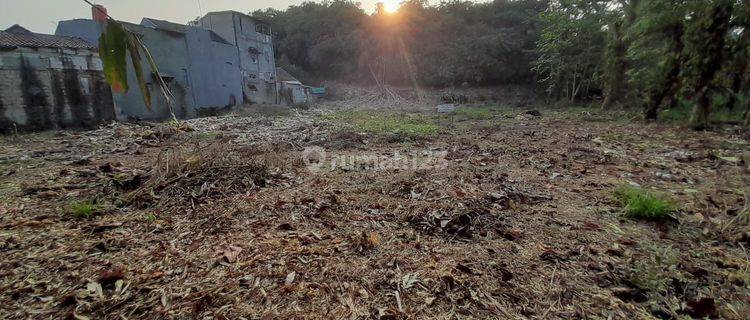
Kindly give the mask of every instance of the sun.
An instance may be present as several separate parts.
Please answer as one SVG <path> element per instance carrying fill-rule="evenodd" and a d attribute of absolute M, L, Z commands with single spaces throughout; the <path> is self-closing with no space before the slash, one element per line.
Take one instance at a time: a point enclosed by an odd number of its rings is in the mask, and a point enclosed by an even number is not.
<path fill-rule="evenodd" d="M 384 8 L 387 13 L 395 13 L 400 7 L 400 0 L 384 0 Z"/>

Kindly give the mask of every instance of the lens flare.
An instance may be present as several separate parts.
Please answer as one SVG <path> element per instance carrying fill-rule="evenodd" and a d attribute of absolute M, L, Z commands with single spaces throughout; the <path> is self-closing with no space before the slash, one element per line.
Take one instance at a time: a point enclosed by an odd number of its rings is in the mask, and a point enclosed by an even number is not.
<path fill-rule="evenodd" d="M 385 0 L 384 3 L 384 8 L 386 12 L 391 13 L 395 13 L 400 7 L 400 0 Z"/>

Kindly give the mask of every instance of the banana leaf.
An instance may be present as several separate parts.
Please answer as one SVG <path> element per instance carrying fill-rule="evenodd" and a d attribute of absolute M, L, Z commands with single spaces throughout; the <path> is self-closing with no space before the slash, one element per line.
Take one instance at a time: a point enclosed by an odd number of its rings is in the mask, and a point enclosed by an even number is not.
<path fill-rule="evenodd" d="M 152 106 L 151 93 L 146 83 L 142 67 L 140 51 L 139 40 L 135 34 L 129 33 L 128 38 L 127 47 L 131 58 L 137 81 L 143 96 L 144 102 L 148 110 L 152 111 Z"/>
<path fill-rule="evenodd" d="M 115 92 L 122 93 L 127 92 L 129 88 L 127 78 L 127 63 L 126 56 L 127 46 L 126 42 L 128 37 L 126 31 L 117 23 L 108 23 L 105 32 L 100 36 L 99 43 L 99 51 L 100 57 L 103 63 L 103 67 L 106 80 Z"/>
<path fill-rule="evenodd" d="M 127 92 L 129 89 L 127 78 L 127 66 L 126 51 L 131 59 L 136 79 L 146 106 L 150 110 L 152 110 L 152 105 L 151 92 L 146 82 L 146 77 L 143 70 L 143 65 L 141 53 L 145 55 L 147 61 L 153 73 L 154 78 L 166 100 L 173 118 L 175 118 L 173 110 L 173 105 L 174 97 L 169 88 L 162 78 L 157 66 L 149 50 L 137 35 L 127 30 L 119 23 L 113 20 L 109 20 L 105 31 L 100 38 L 100 56 L 103 62 L 105 77 L 107 81 L 115 92 L 122 93 Z"/>

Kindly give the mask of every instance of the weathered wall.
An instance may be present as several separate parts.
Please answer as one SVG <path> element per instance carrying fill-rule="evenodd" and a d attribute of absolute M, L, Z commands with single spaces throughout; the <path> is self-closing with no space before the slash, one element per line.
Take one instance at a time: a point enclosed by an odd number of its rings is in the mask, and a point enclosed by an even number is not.
<path fill-rule="evenodd" d="M 232 45 L 213 40 L 210 32 L 201 28 L 187 27 L 186 34 L 189 58 L 191 62 L 188 71 L 190 83 L 193 93 L 194 103 L 198 109 L 205 108 L 221 108 L 242 104 L 242 80 L 236 48 Z M 202 110 L 198 110 L 197 114 L 202 114 Z"/>
<path fill-rule="evenodd" d="M 143 41 L 149 49 L 161 73 L 166 79 L 175 98 L 174 113 L 181 118 L 190 118 L 196 115 L 192 95 L 187 76 L 189 61 L 187 54 L 187 47 L 184 34 L 164 32 L 134 24 L 124 23 L 129 30 L 141 35 Z M 129 91 L 124 93 L 114 93 L 113 96 L 118 120 L 124 121 L 131 120 L 164 120 L 170 118 L 169 106 L 163 96 L 155 79 L 149 75 L 154 73 L 144 59 L 142 65 L 147 84 L 151 92 L 152 101 L 150 110 L 144 101 L 134 72 L 128 72 Z M 55 34 L 59 36 L 69 36 L 87 39 L 96 45 L 103 30 L 102 24 L 85 18 L 60 22 Z M 133 70 L 132 62 L 128 56 L 128 70 Z"/>
<path fill-rule="evenodd" d="M 243 90 L 245 102 L 252 103 L 277 103 L 276 70 L 271 36 L 256 31 L 256 21 L 247 15 L 230 11 L 210 13 L 198 21 L 201 27 L 215 32 L 236 46 L 238 52 L 243 79 Z"/>
<path fill-rule="evenodd" d="M 190 63 L 187 52 L 187 46 L 184 34 L 169 33 L 136 25 L 127 24 L 129 29 L 142 35 L 142 40 L 149 49 L 160 72 L 169 86 L 175 98 L 174 112 L 180 118 L 190 118 L 196 116 L 195 108 L 191 90 L 188 79 L 188 67 Z M 160 90 L 157 81 L 152 77 L 148 77 L 146 81 L 152 92 L 152 107 L 150 111 L 144 102 L 134 72 L 128 72 L 128 81 L 131 89 L 124 94 L 114 93 L 115 103 L 119 112 L 118 118 L 129 118 L 153 120 L 164 120 L 170 117 L 168 105 Z M 153 72 L 144 59 L 142 66 L 145 75 L 152 75 Z M 129 70 L 133 70 L 132 62 L 128 58 Z"/>
<path fill-rule="evenodd" d="M 101 123 L 114 120 L 114 109 L 109 88 L 106 84 L 102 73 L 101 63 L 97 56 L 87 50 L 40 49 L 36 50 L 19 48 L 11 51 L 0 52 L 0 131 L 7 132 L 16 130 L 23 131 L 35 131 L 62 128 L 91 128 Z"/>
<path fill-rule="evenodd" d="M 104 27 L 102 24 L 96 23 L 90 19 L 72 19 L 74 20 L 60 21 L 58 23 L 55 35 L 62 36 L 74 36 L 83 39 L 92 44 L 98 46 L 98 41 L 100 36 L 103 31 Z"/>
<path fill-rule="evenodd" d="M 208 30 L 187 26 L 185 33 L 171 32 L 128 23 L 126 28 L 143 36 L 143 41 L 149 49 L 161 73 L 167 81 L 175 97 L 175 114 L 180 118 L 192 118 L 202 113 L 201 108 L 221 108 L 242 103 L 242 79 L 239 63 L 237 48 L 232 45 L 213 41 Z M 152 93 L 152 107 L 150 111 L 144 102 L 134 73 L 129 71 L 128 78 L 130 89 L 126 94 L 114 93 L 114 99 L 119 120 L 141 119 L 150 120 L 163 120 L 169 118 L 169 108 L 154 78 L 147 79 Z M 60 22 L 56 35 L 98 39 L 91 43 L 97 44 L 102 29 L 96 21 L 80 19 Z M 144 62 L 144 74 L 152 74 L 151 68 Z M 129 70 L 132 70 L 132 62 L 128 58 Z"/>
<path fill-rule="evenodd" d="M 279 83 L 279 97 L 280 103 L 292 106 L 303 106 L 311 104 L 313 100 L 310 88 L 303 85 L 297 82 L 289 81 L 285 81 Z"/>

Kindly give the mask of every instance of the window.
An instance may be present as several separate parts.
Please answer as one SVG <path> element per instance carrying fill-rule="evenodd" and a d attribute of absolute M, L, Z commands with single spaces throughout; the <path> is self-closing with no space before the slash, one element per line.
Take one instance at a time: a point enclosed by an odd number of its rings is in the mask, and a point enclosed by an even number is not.
<path fill-rule="evenodd" d="M 266 24 L 265 24 L 260 23 L 256 24 L 256 32 L 267 35 L 271 35 L 271 31 L 270 26 Z"/>
<path fill-rule="evenodd" d="M 259 55 L 262 53 L 258 49 L 253 47 L 249 47 L 248 50 L 249 53 L 251 58 L 252 63 L 256 64 L 257 62 L 258 64 Z"/>

